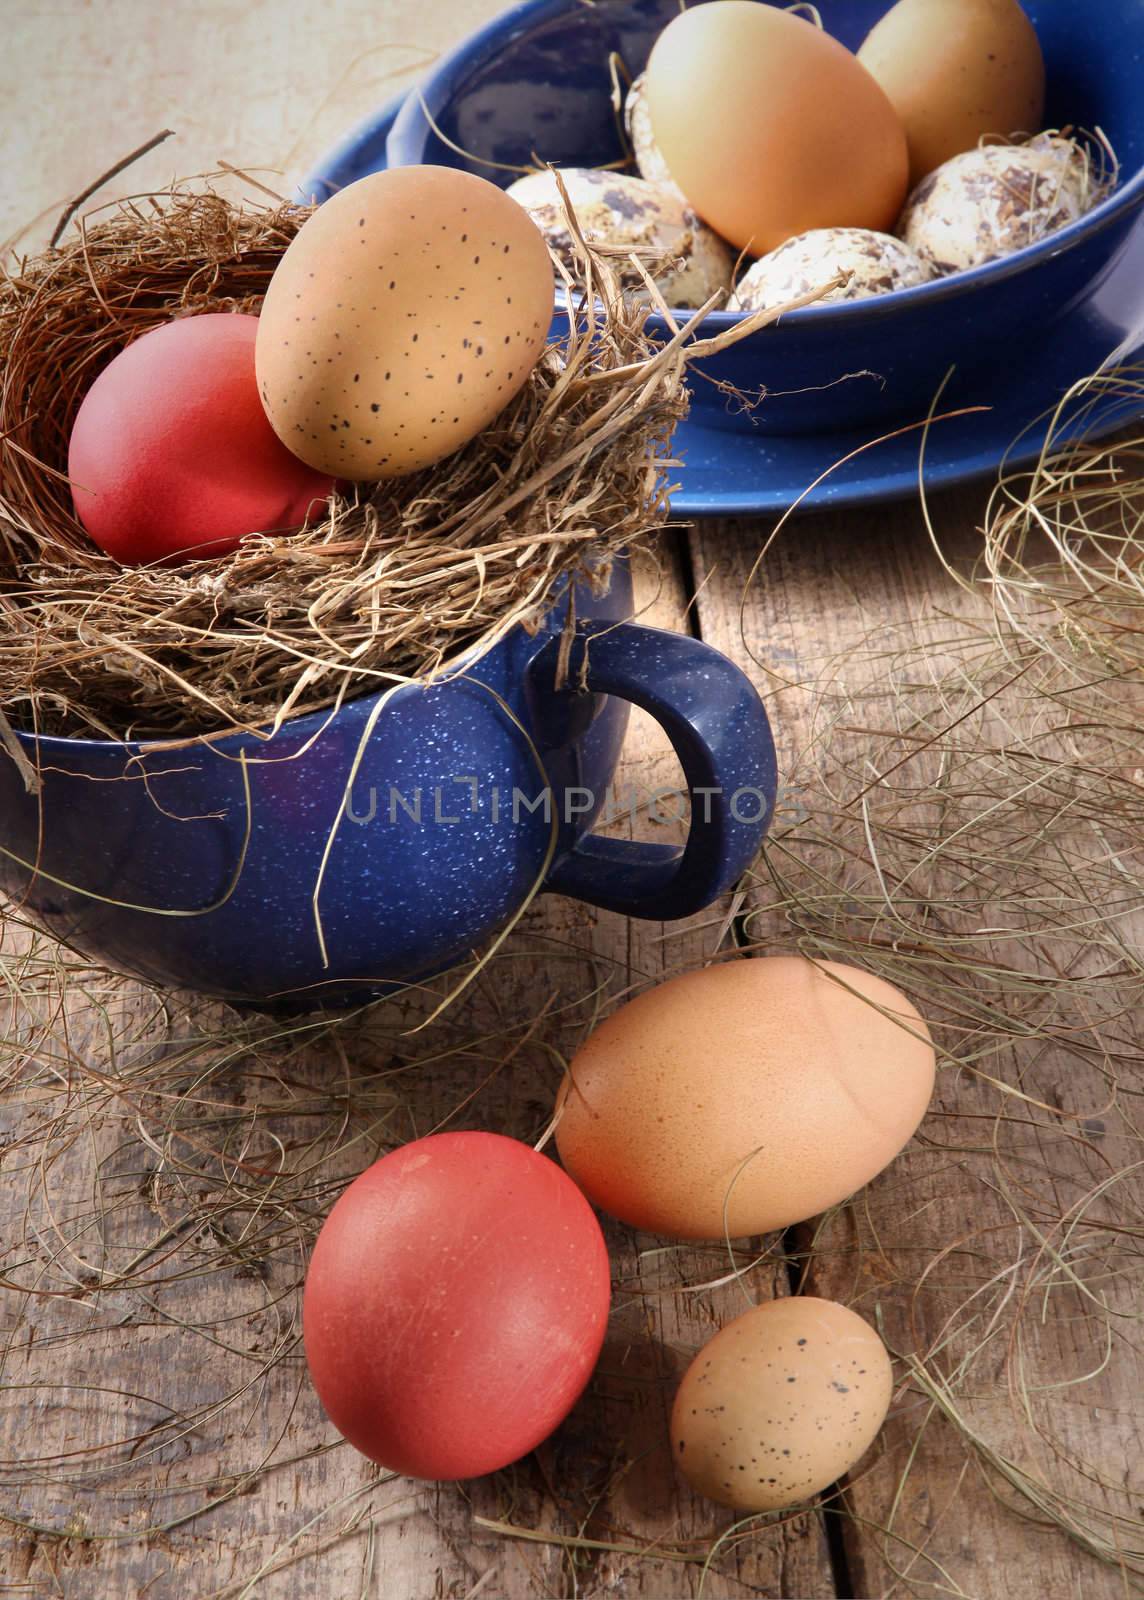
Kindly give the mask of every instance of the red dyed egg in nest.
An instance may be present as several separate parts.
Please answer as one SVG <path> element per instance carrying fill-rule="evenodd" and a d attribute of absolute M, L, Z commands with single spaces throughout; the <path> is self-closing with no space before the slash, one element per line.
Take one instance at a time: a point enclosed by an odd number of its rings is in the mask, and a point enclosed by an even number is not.
<path fill-rule="evenodd" d="M 178 319 L 149 331 L 116 356 L 95 381 L 82 402 L 71 432 L 68 465 L 76 514 L 95 543 L 124 566 L 230 554 L 246 534 L 292 532 L 323 511 L 335 481 L 299 461 L 278 439 L 265 415 L 257 390 L 254 356 L 258 317 L 235 313 L 210 313 Z"/>

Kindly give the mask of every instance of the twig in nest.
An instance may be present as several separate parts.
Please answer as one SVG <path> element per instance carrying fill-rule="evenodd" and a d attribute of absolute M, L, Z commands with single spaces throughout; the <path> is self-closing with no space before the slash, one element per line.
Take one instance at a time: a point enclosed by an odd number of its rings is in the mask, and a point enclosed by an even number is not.
<path fill-rule="evenodd" d="M 103 186 L 174 135 L 174 130 L 164 129 L 134 150 L 106 171 L 71 201 L 64 211 L 50 239 L 50 248 L 56 248 L 69 223 L 81 207 Z"/>

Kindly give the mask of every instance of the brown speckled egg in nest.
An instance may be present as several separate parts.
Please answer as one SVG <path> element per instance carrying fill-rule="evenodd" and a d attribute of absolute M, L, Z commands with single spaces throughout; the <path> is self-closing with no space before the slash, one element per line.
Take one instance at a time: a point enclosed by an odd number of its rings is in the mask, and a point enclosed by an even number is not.
<path fill-rule="evenodd" d="M 283 256 L 266 291 L 257 326 L 257 378 L 266 414 L 282 442 L 310 466 L 341 479 L 371 482 L 425 470 L 455 453 L 488 427 L 523 388 L 547 344 L 552 308 L 552 262 L 539 231 L 501 189 L 482 178 L 447 167 L 413 166 L 369 174 L 331 197 L 309 217 Z"/>

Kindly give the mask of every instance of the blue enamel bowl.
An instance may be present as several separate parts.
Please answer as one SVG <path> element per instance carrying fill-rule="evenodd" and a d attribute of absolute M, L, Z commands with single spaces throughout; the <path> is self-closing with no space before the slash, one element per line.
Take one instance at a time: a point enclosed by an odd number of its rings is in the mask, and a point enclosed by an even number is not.
<path fill-rule="evenodd" d="M 359 1001 L 460 962 L 511 921 L 533 892 L 552 889 L 630 915 L 667 920 L 700 910 L 731 886 L 756 854 L 772 815 L 776 781 L 774 749 L 766 714 L 748 678 L 724 656 L 698 640 L 632 624 L 630 577 L 619 563 L 604 594 L 584 584 L 574 591 L 576 629 L 565 687 L 557 687 L 557 657 L 568 606 L 566 595 L 534 635 L 519 626 L 476 662 L 462 659 L 431 686 L 405 685 L 288 722 L 271 737 L 236 735 L 181 746 L 20 735 L 41 784 L 29 793 L 16 763 L 0 750 L 0 887 L 65 942 L 116 967 L 160 983 L 192 988 L 248 1005 L 285 1010 Z M 622 813 L 630 798 L 609 791 L 632 702 L 658 718 L 676 747 L 692 803 L 690 832 L 683 848 L 600 836 L 591 830 L 606 805 Z M 663 811 L 683 810 L 683 791 Z"/>
<path fill-rule="evenodd" d="M 1050 93 L 1046 123 L 1103 129 L 1121 160 L 1121 181 L 1116 191 L 1082 220 L 1006 259 L 942 280 L 875 299 L 802 309 L 701 365 L 692 387 L 694 420 L 710 427 L 804 433 L 861 427 L 872 419 L 923 416 L 951 365 L 978 373 L 981 403 L 988 403 L 991 374 L 1007 372 L 1037 341 L 1052 340 L 1058 319 L 1085 303 L 1098 320 L 1100 288 L 1124 252 L 1144 206 L 1144 4 L 1139 0 L 1104 0 L 1095 8 L 1067 0 L 1024 0 L 1046 57 Z M 452 51 L 406 101 L 388 133 L 382 118 L 363 125 L 313 173 L 306 190 L 320 196 L 382 166 L 427 163 L 460 166 L 507 185 L 513 175 L 487 163 L 523 166 L 539 157 L 556 165 L 598 166 L 623 156 L 611 100 L 610 54 L 617 51 L 632 74 L 642 69 L 657 34 L 678 11 L 678 0 L 532 0 L 507 12 Z M 855 49 L 889 7 L 886 0 L 818 0 L 825 28 Z M 747 413 L 702 377 L 766 399 Z M 740 320 L 726 312 L 709 316 L 703 333 L 714 334 Z M 1122 335 L 1109 325 L 1109 354 Z M 666 337 L 665 324 L 653 317 L 652 330 Z M 1140 316 L 1144 321 L 1144 281 L 1140 282 Z"/>

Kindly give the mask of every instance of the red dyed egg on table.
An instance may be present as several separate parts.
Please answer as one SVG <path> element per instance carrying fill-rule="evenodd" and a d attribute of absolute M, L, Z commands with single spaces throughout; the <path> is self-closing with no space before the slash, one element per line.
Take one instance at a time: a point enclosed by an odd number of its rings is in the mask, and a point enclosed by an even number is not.
<path fill-rule="evenodd" d="M 425 1479 L 466 1479 L 503 1467 L 533 1449 L 564 1419 L 587 1383 L 603 1342 L 610 1301 L 609 1261 L 599 1224 L 579 1189 L 554 1162 L 518 1141 L 490 1133 L 457 1131 L 416 1140 L 371 1165 L 339 1198 L 321 1230 L 310 1263 L 304 1295 L 304 1338 L 309 1370 L 324 1407 L 338 1430 L 366 1456 L 390 1469 Z"/>
<path fill-rule="evenodd" d="M 134 565 L 228 554 L 248 533 L 293 531 L 322 511 L 335 481 L 298 460 L 279 440 L 267 420 L 257 390 L 254 356 L 258 317 L 233 313 L 209 313 L 178 319 L 149 331 L 118 354 L 96 379 L 80 406 L 71 432 L 68 466 L 76 514 L 95 543 L 120 563 Z"/>

